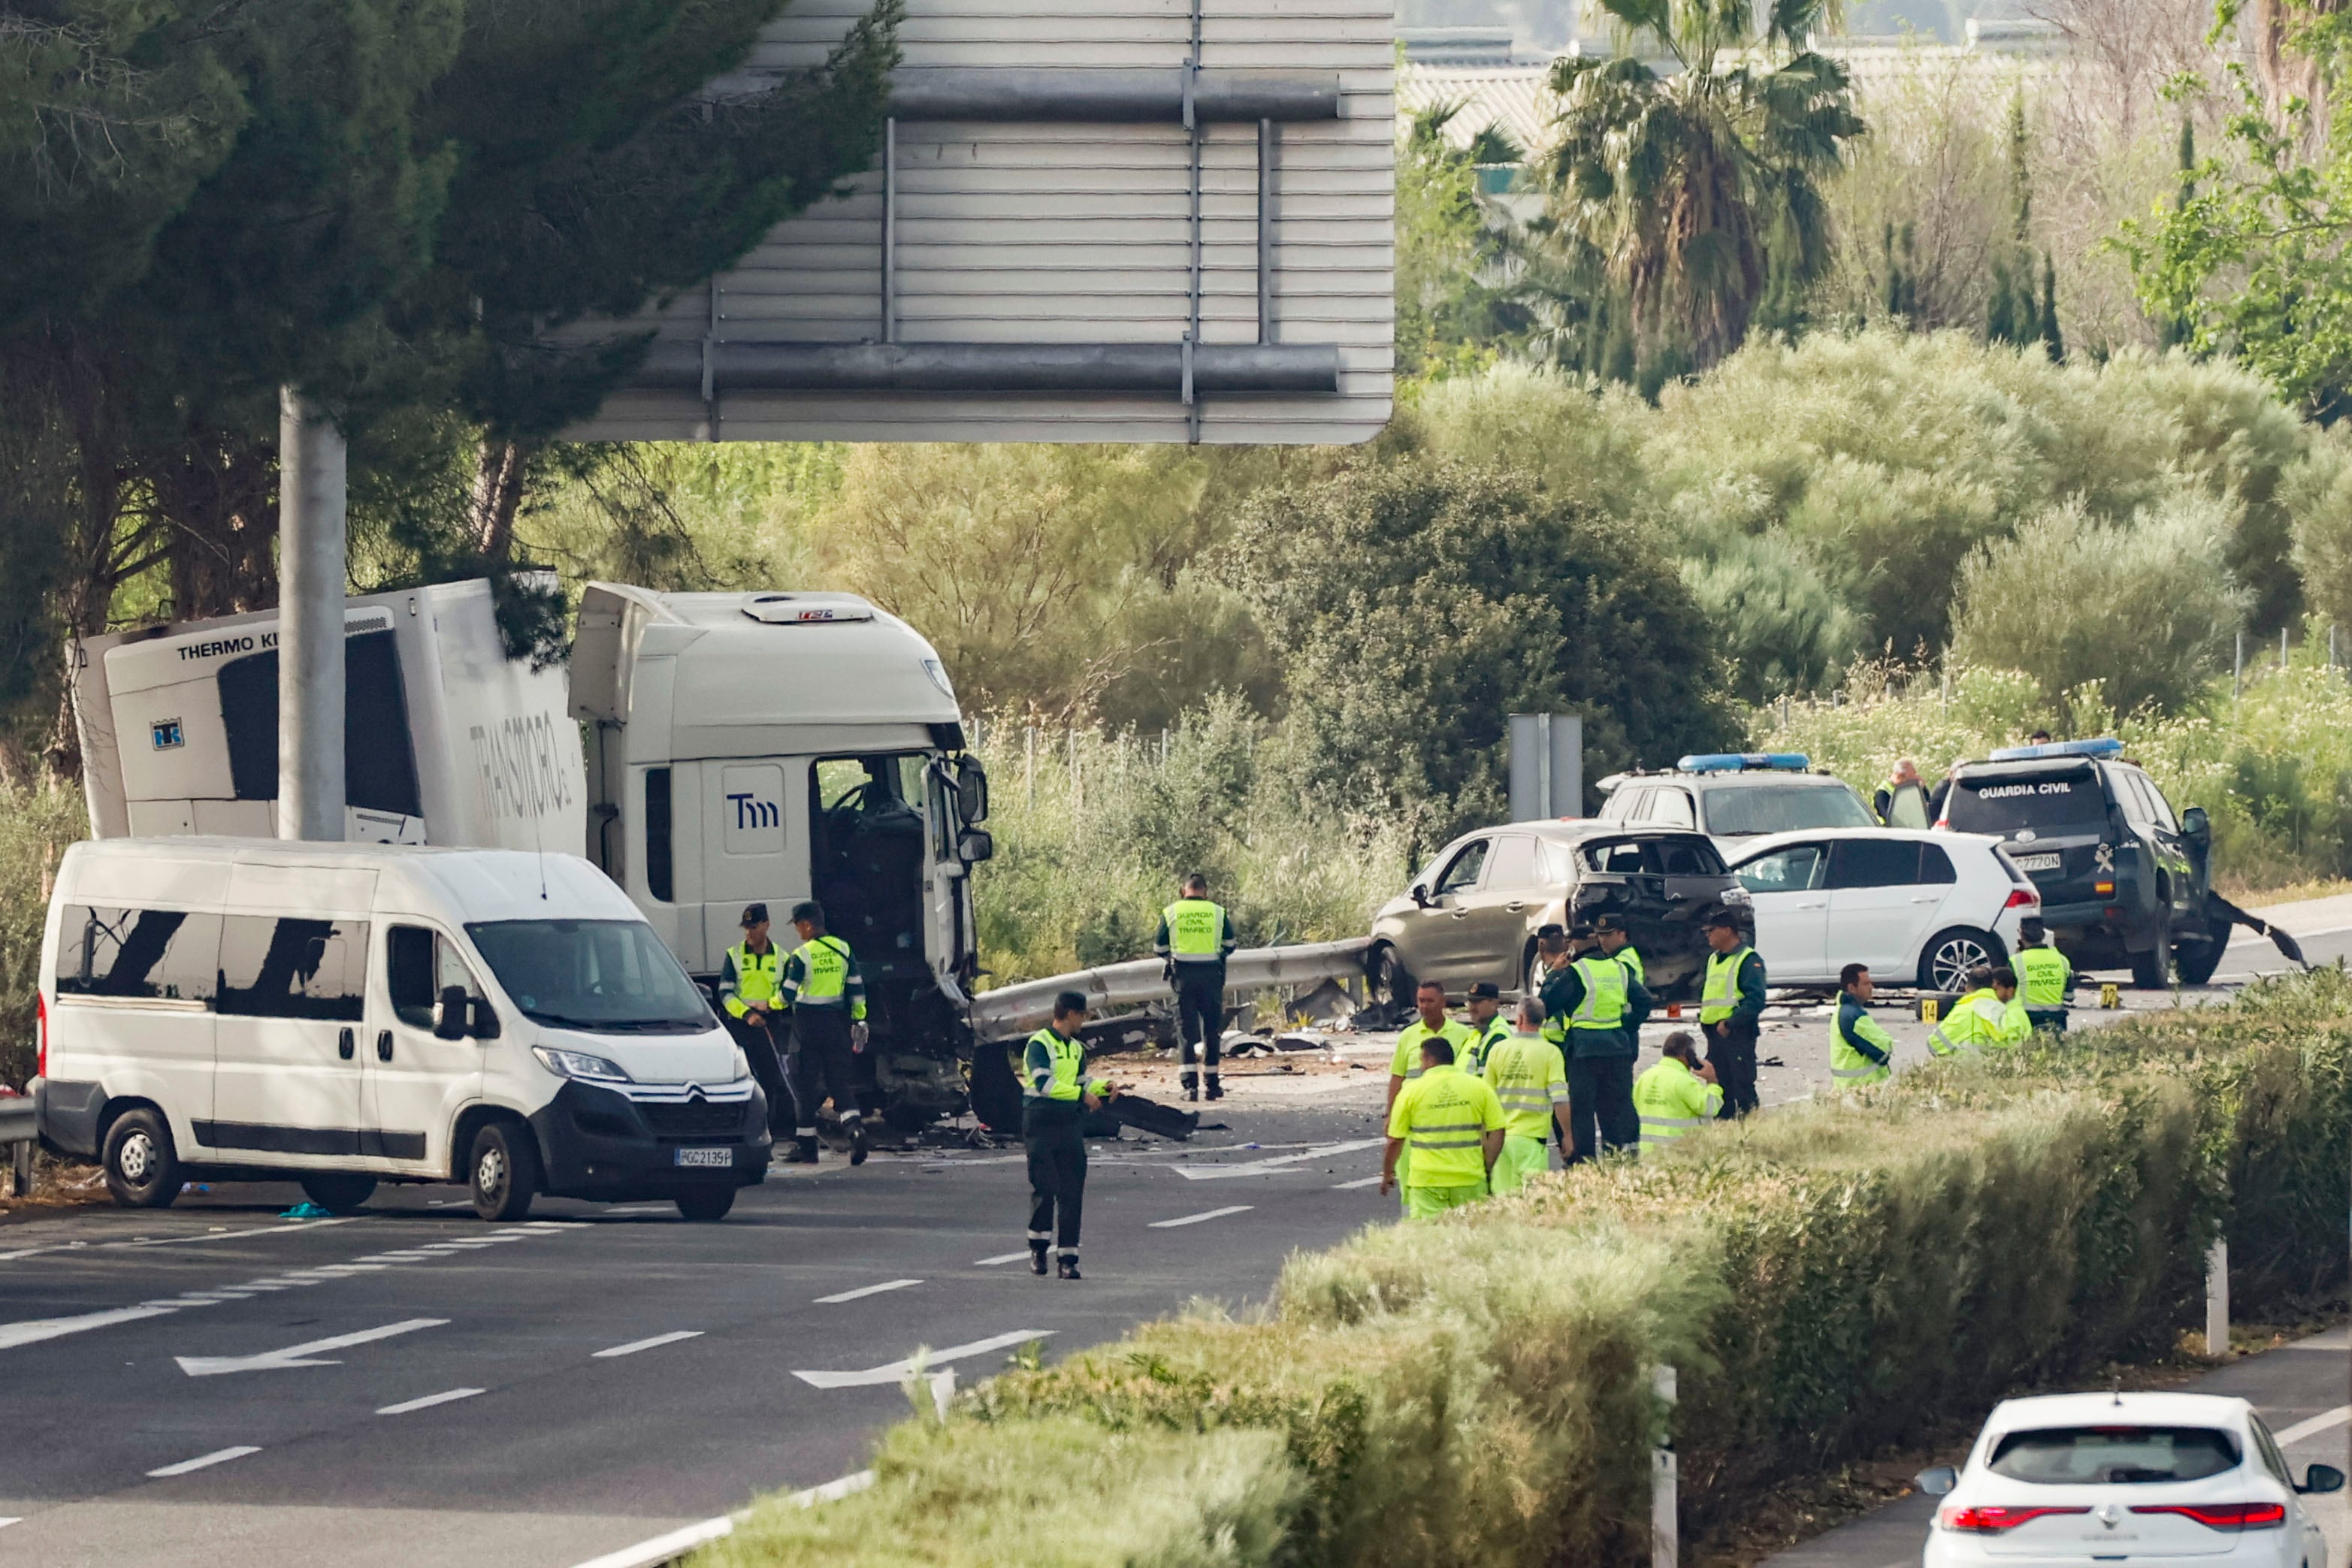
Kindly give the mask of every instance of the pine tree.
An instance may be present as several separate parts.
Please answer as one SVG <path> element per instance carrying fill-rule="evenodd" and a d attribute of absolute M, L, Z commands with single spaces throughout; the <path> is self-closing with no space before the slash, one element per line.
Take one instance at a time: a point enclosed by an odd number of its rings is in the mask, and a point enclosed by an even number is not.
<path fill-rule="evenodd" d="M 2055 303 L 2055 283 L 2054 262 L 2046 249 L 2043 253 L 2042 297 L 2038 323 L 2038 335 L 2053 362 L 2063 363 L 2066 356 Z"/>

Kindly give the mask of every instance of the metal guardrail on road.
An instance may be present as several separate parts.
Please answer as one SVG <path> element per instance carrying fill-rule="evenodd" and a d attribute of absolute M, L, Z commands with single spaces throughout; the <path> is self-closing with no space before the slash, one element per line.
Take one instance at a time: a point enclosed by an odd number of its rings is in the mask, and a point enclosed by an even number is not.
<path fill-rule="evenodd" d="M 976 1033 L 983 1040 L 1000 1039 L 1034 1030 L 1050 1020 L 1054 998 L 1061 991 L 1075 990 L 1087 996 L 1090 1009 L 1130 1006 L 1172 998 L 1163 961 L 1156 957 L 1108 965 L 986 991 L 972 998 L 970 1016 Z M 1278 986 L 1307 985 L 1361 976 L 1369 936 L 1338 941 L 1235 951 L 1226 962 L 1227 993 L 1256 991 Z"/>

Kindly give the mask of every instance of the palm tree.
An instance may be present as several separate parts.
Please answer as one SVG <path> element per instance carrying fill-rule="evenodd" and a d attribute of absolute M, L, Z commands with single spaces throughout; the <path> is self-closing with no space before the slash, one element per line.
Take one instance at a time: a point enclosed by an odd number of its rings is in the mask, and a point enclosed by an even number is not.
<path fill-rule="evenodd" d="M 1562 57 L 1552 71 L 1560 139 L 1538 167 L 1549 199 L 1548 225 L 1562 248 L 1597 255 L 1631 313 L 1631 326 L 1644 359 L 1672 356 L 1702 370 L 1738 348 L 1768 292 L 1778 305 L 1820 277 L 1829 265 L 1832 237 L 1822 183 L 1841 169 L 1846 145 L 1864 132 L 1843 67 L 1807 47 L 1811 29 L 1837 22 L 1839 0 L 1774 0 L 1759 37 L 1750 0 L 1591 0 L 1621 36 L 1616 58 Z"/>

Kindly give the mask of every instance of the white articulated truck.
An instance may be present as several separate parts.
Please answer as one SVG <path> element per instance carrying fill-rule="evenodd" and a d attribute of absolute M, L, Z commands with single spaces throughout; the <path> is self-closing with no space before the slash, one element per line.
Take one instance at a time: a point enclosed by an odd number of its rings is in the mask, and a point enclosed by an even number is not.
<path fill-rule="evenodd" d="M 877 1090 L 892 1123 L 912 1128 L 961 1107 L 971 1046 L 967 1000 L 977 966 L 969 868 L 990 855 L 985 777 L 969 753 L 951 684 L 934 649 L 910 626 L 852 594 L 794 591 L 671 594 L 603 582 L 585 589 L 568 671 L 507 656 L 487 582 L 469 581 L 365 596 L 347 601 L 347 838 L 361 841 L 582 853 L 624 889 L 693 976 L 713 980 L 746 904 L 817 899 L 858 955 L 868 986 Z M 277 788 L 277 612 L 266 612 L 89 638 L 72 650 L 73 691 L 93 836 L 272 833 Z"/>

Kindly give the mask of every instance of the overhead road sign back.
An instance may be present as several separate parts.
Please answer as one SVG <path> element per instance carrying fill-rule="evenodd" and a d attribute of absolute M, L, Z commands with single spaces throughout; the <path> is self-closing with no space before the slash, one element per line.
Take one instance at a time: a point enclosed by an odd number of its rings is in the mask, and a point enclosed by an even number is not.
<path fill-rule="evenodd" d="M 908 0 L 881 167 L 778 227 L 734 269 L 653 315 L 657 333 L 640 376 L 573 434 L 590 439 L 1355 442 L 1386 423 L 1392 389 L 1394 118 L 1391 7 L 1381 0 L 1080 0 L 1064 8 L 1022 0 Z M 766 34 L 742 75 L 713 85 L 722 94 L 821 60 L 863 8 L 860 0 L 799 0 Z"/>

